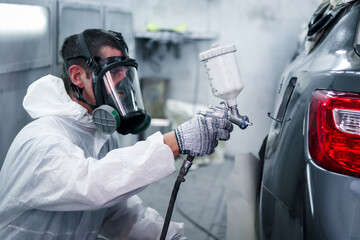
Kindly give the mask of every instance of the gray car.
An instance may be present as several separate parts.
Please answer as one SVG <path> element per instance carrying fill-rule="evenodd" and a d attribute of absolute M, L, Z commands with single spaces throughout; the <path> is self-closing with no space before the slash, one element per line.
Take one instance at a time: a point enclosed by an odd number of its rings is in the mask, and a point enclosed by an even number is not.
<path fill-rule="evenodd" d="M 360 45 L 360 0 L 347 3 L 341 3 L 333 7 L 327 2 L 320 5 L 310 21 L 306 39 L 301 45 L 299 50 L 285 70 L 280 81 L 274 112 L 268 114 L 274 120 L 260 152 L 260 156 L 263 161 L 263 175 L 260 189 L 259 218 L 261 239 L 360 239 Z"/>

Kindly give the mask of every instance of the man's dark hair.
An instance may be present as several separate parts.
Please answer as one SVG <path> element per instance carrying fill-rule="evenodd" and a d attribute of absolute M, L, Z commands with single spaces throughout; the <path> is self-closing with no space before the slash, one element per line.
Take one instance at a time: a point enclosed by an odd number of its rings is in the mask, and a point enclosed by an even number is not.
<path fill-rule="evenodd" d="M 62 47 L 59 53 L 64 62 L 64 66 L 62 71 L 61 78 L 63 79 L 66 90 L 69 94 L 72 89 L 71 84 L 72 82 L 68 73 L 68 68 L 72 65 L 78 65 L 85 69 L 88 78 L 89 76 L 90 78 L 91 70 L 87 65 L 84 58 L 77 58 L 67 59 L 71 57 L 85 56 L 85 53 L 83 52 L 78 39 L 78 34 L 74 34 L 66 38 L 63 43 Z M 86 29 L 83 33 L 86 44 L 93 58 L 100 55 L 100 49 L 105 46 L 108 46 L 122 51 L 127 50 L 127 46 L 125 42 L 121 43 L 115 36 L 112 32 L 105 31 L 101 29 Z"/>

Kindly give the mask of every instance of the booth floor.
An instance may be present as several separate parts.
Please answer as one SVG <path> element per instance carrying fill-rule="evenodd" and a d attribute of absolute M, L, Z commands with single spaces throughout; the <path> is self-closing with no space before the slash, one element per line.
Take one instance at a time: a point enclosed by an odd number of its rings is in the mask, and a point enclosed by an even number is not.
<path fill-rule="evenodd" d="M 182 222 L 185 224 L 185 235 L 191 240 L 208 240 L 217 239 L 222 240 L 226 239 L 226 211 L 225 184 L 228 174 L 232 170 L 234 163 L 234 159 L 226 159 L 220 163 L 213 163 L 198 165 L 195 163 L 186 176 L 185 181 L 180 186 L 172 216 L 171 221 Z M 149 186 L 139 194 L 145 205 L 154 208 L 165 218 L 169 201 L 175 181 L 178 175 L 178 170 L 185 156 L 177 160 L 177 172 L 166 178 Z"/>

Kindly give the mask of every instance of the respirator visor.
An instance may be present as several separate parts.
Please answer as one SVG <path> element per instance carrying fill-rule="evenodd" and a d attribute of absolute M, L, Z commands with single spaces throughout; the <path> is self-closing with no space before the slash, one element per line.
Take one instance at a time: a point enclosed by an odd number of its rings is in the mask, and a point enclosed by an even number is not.
<path fill-rule="evenodd" d="M 119 114 L 120 122 L 116 130 L 120 133 L 124 134 L 131 133 L 136 133 L 141 130 L 145 126 L 147 127 L 150 121 L 150 117 L 146 112 L 144 108 L 140 86 L 137 71 L 137 65 L 135 60 L 122 57 L 109 57 L 111 58 L 101 59 L 99 62 L 101 70 L 97 76 L 95 76 L 95 84 L 96 86 L 94 90 L 95 98 L 101 99 L 101 105 L 103 104 L 111 106 Z"/>
<path fill-rule="evenodd" d="M 106 102 L 112 103 L 114 104 L 108 104 L 118 109 L 121 114 L 125 116 L 129 113 L 140 110 L 144 110 L 143 102 L 141 96 L 141 92 L 138 79 L 137 71 L 135 67 L 119 65 L 120 66 L 115 66 L 104 73 L 104 75 L 99 79 L 103 81 L 105 91 L 103 95 L 107 96 Z"/>

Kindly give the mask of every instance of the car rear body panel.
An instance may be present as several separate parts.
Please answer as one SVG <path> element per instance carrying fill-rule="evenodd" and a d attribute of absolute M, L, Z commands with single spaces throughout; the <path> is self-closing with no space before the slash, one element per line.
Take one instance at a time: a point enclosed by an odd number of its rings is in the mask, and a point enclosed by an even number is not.
<path fill-rule="evenodd" d="M 359 239 L 360 223 L 360 179 L 330 172 L 320 167 L 311 160 L 309 160 L 306 165 L 305 175 L 306 179 L 304 209 L 306 214 L 304 227 L 305 231 L 305 239 L 327 239 L 331 240 L 346 239 Z"/>
<path fill-rule="evenodd" d="M 309 157 L 307 139 L 308 106 L 313 92 L 318 89 L 334 90 L 348 92 L 360 92 L 360 58 L 354 50 L 354 44 L 360 8 L 360 2 L 358 1 L 340 13 L 324 34 L 317 45 L 309 55 L 305 53 L 304 48 L 300 48 L 298 54 L 285 70 L 279 85 L 279 89 L 274 112 L 270 114 L 274 119 L 268 135 L 266 144 L 260 202 L 260 233 L 261 239 L 360 239 L 360 228 L 354 225 L 360 226 L 360 196 L 358 192 L 360 184 L 360 179 L 330 172 L 317 166 Z M 295 81 L 293 89 L 289 90 Z"/>

